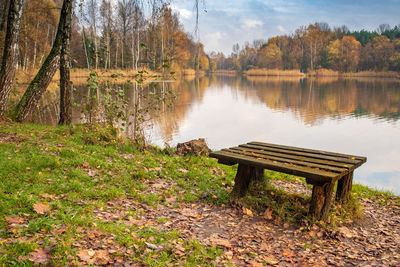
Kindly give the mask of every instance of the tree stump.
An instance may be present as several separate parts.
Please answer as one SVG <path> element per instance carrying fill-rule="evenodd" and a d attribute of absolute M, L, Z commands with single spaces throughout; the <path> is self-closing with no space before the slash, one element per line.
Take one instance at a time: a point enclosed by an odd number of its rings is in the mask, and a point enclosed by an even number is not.
<path fill-rule="evenodd" d="M 349 174 L 342 177 L 338 182 L 338 184 L 336 194 L 336 200 L 342 203 L 346 203 L 350 198 L 352 189 L 353 173 L 354 172 L 350 172 Z"/>
<path fill-rule="evenodd" d="M 261 181 L 264 177 L 264 169 L 257 167 L 250 166 L 242 164 L 239 164 L 237 172 L 235 179 L 235 183 L 234 187 L 232 191 L 232 198 L 237 199 L 244 196 L 248 189 L 251 180 L 256 180 Z"/>
<path fill-rule="evenodd" d="M 314 185 L 313 188 L 311 203 L 310 208 L 310 214 L 312 215 L 319 220 L 321 219 L 324 220 L 326 219 L 330 209 L 331 205 L 334 187 L 334 183 L 330 182 L 332 183 L 327 183 L 321 186 L 322 185 Z"/>

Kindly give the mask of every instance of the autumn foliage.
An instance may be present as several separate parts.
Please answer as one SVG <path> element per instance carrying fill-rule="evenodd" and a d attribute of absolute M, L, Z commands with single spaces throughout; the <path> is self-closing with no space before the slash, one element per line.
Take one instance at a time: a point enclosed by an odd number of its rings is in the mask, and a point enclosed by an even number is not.
<path fill-rule="evenodd" d="M 144 67 L 148 69 L 160 71 L 166 59 L 171 66 L 173 71 L 182 71 L 186 69 L 192 69 L 209 70 L 209 59 L 204 50 L 203 45 L 196 40 L 191 34 L 185 32 L 178 16 L 165 1 L 147 1 L 123 0 L 117 1 L 105 0 L 99 1 L 85 0 L 78 3 L 75 8 L 72 23 L 71 43 L 72 67 L 76 68 L 115 69 L 136 69 Z M 56 34 L 60 8 L 63 2 L 59 0 L 31 0 L 25 2 L 21 26 L 19 49 L 18 68 L 27 71 L 35 70 L 39 68 L 50 51 Z M 5 34 L 7 12 L 6 3 L 1 2 L 0 7 L 0 55 L 3 49 Z"/>
<path fill-rule="evenodd" d="M 254 69 L 274 69 L 285 70 L 298 69 L 304 72 L 322 69 L 330 69 L 340 72 L 381 71 L 400 71 L 400 28 L 396 26 L 392 28 L 388 25 L 380 25 L 376 31 L 351 31 L 345 26 L 331 28 L 327 23 L 315 23 L 297 29 L 294 34 L 273 37 L 268 40 L 255 40 L 252 44 L 247 43 L 240 49 L 239 44 L 234 45 L 232 54 L 227 58 L 221 53 L 212 53 L 211 57 L 216 63 L 218 69 L 227 69 L 244 71 Z"/>

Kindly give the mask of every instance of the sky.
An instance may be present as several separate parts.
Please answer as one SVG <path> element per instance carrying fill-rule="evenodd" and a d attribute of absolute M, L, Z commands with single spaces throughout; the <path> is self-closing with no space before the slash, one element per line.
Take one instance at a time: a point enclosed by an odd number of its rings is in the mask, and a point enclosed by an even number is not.
<path fill-rule="evenodd" d="M 400 25 L 400 0 L 323 0 L 301 0 L 295 1 L 287 0 L 205 0 L 200 5 L 199 32 L 201 41 L 205 46 L 206 52 L 216 51 L 230 55 L 234 44 L 239 43 L 241 47 L 246 41 L 251 42 L 258 39 L 267 39 L 274 36 L 292 33 L 301 26 L 316 22 L 327 22 L 331 27 L 345 25 L 351 30 L 374 30 L 381 24 Z M 194 0 L 173 0 L 171 6 L 179 15 L 186 31 L 194 34 L 195 26 Z"/>

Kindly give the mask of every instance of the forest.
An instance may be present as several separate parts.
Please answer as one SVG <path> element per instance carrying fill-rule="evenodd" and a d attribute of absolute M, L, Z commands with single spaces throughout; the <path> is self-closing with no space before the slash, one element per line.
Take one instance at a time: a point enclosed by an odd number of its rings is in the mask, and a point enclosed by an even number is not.
<path fill-rule="evenodd" d="M 350 31 L 347 26 L 331 27 L 326 23 L 316 23 L 300 27 L 292 34 L 273 37 L 266 41 L 262 39 L 253 41 L 252 44 L 246 42 L 241 48 L 239 44 L 234 45 L 230 56 L 226 57 L 221 53 L 211 53 L 210 57 L 217 63 L 217 69 L 222 69 L 242 71 L 259 68 L 287 70 L 299 69 L 304 72 L 308 70 L 329 69 L 341 72 L 376 71 L 400 71 L 400 27 L 382 24 L 374 31 L 361 30 L 357 31 Z"/>
<path fill-rule="evenodd" d="M 115 1 L 105 0 L 100 1 L 92 0 L 76 1 L 71 26 L 71 64 L 73 68 L 104 69 L 137 69 L 143 67 L 153 70 L 160 70 L 164 60 L 168 60 L 171 65 L 171 69 L 177 72 L 187 69 L 208 70 L 209 62 L 202 45 L 192 34 L 186 33 L 177 15 L 165 1 L 159 0 L 148 1 L 126 0 Z M 24 4 L 21 26 L 18 59 L 18 68 L 24 70 L 38 69 L 51 49 L 56 34 L 62 0 L 27 0 Z M 3 50 L 6 26 L 8 0 L 0 2 L 0 55 Z"/>

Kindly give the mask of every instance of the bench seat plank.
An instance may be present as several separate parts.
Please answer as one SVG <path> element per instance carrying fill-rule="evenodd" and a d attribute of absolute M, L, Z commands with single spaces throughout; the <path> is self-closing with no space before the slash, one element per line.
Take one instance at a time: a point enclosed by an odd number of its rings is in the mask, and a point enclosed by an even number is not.
<path fill-rule="evenodd" d="M 237 153 L 225 151 L 219 151 L 210 153 L 210 157 L 221 159 L 224 161 L 232 162 L 236 162 L 240 164 L 244 164 L 259 167 L 266 169 L 277 171 L 289 174 L 308 178 L 313 181 L 317 183 L 321 183 L 335 181 L 343 176 L 343 174 L 332 172 L 301 166 L 287 164 L 283 163 L 275 162 L 271 160 L 263 159 L 258 159 L 251 156 L 241 155 Z"/>
<path fill-rule="evenodd" d="M 249 142 L 248 144 L 264 146 L 268 147 L 281 148 L 290 150 L 295 151 L 300 151 L 307 152 L 316 153 L 329 156 L 336 156 L 341 157 L 358 160 L 365 162 L 366 162 L 367 158 L 365 157 L 358 156 L 345 154 L 333 152 L 318 150 L 303 148 L 288 146 L 272 144 L 268 143 L 258 142 L 253 141 L 255 142 Z"/>
<path fill-rule="evenodd" d="M 343 168 L 335 167 L 325 164 L 320 164 L 299 159 L 288 159 L 284 157 L 274 156 L 268 153 L 263 153 L 256 150 L 251 149 L 243 150 L 243 148 L 237 147 L 232 147 L 234 148 L 227 149 L 223 149 L 223 151 L 230 151 L 236 153 L 254 157 L 259 158 L 266 159 L 283 163 L 287 163 L 308 167 L 315 168 L 323 170 L 330 171 L 338 173 L 346 173 L 348 172 L 350 168 Z"/>
<path fill-rule="evenodd" d="M 288 159 L 295 160 L 303 162 L 319 164 L 338 168 L 347 170 L 349 171 L 354 168 L 354 165 L 346 163 L 338 162 L 330 160 L 325 160 L 312 158 L 304 156 L 293 155 L 284 153 L 269 151 L 246 147 L 243 145 L 240 147 L 230 148 L 233 149 L 239 148 L 239 149 L 256 153 L 262 154 L 268 157 L 268 156 L 272 156 L 280 158 L 283 160 Z"/>
<path fill-rule="evenodd" d="M 302 156 L 310 158 L 321 159 L 339 162 L 349 164 L 355 165 L 362 164 L 362 161 L 340 157 L 323 155 L 321 154 L 309 152 L 304 152 L 294 151 L 286 149 L 275 148 L 256 145 L 250 145 L 247 144 L 243 145 L 239 145 L 239 147 L 249 148 L 260 149 L 258 150 L 277 152 L 292 155 Z"/>

